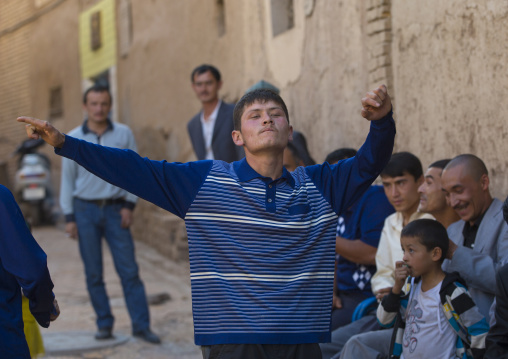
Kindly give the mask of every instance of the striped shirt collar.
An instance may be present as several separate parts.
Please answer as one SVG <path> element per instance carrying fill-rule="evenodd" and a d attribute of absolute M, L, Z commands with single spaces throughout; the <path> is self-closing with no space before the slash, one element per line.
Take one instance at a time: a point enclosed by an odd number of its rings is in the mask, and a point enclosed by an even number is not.
<path fill-rule="evenodd" d="M 246 182 L 256 178 L 260 179 L 267 183 L 276 182 L 282 179 L 285 179 L 291 187 L 295 188 L 295 181 L 291 174 L 283 166 L 283 172 L 281 177 L 275 180 L 270 179 L 272 178 L 265 177 L 259 174 L 247 163 L 246 158 L 243 158 L 242 160 L 234 162 L 234 169 L 241 183 L 242 182 Z"/>
<path fill-rule="evenodd" d="M 89 134 L 87 133 L 93 132 L 89 129 L 88 124 L 88 119 L 86 119 L 83 124 L 82 126 L 82 130 L 84 134 Z M 108 126 L 105 132 L 112 130 L 113 130 L 114 126 L 112 121 L 108 118 L 107 121 Z"/>

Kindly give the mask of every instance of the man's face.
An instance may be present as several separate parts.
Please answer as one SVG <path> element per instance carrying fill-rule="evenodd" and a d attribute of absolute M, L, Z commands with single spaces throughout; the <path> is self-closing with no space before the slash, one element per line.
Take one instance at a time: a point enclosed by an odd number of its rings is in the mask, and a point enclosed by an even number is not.
<path fill-rule="evenodd" d="M 237 130 L 233 131 L 233 140 L 236 145 L 245 147 L 246 152 L 253 154 L 268 151 L 276 150 L 282 152 L 287 145 L 288 142 L 292 137 L 293 128 L 288 123 L 285 113 L 280 105 L 272 101 L 268 101 L 264 103 L 256 102 L 245 108 L 241 118 L 241 130 Z"/>
<path fill-rule="evenodd" d="M 419 200 L 418 188 L 423 181 L 423 177 L 420 177 L 417 182 L 412 175 L 405 173 L 401 176 L 393 177 L 382 177 L 382 182 L 386 196 L 397 212 L 403 212 L 416 211 Z"/>
<path fill-rule="evenodd" d="M 100 123 L 106 121 L 111 108 L 111 100 L 109 95 L 107 91 L 97 92 L 92 91 L 88 93 L 86 98 L 87 100 L 84 106 L 85 111 L 87 112 L 88 120 L 95 123 Z"/>
<path fill-rule="evenodd" d="M 418 211 L 431 214 L 444 210 L 447 205 L 445 196 L 441 186 L 441 179 L 442 169 L 433 167 L 430 167 L 425 174 L 423 183 L 419 186 L 418 191 L 420 195 L 420 201 Z"/>
<path fill-rule="evenodd" d="M 462 220 L 472 223 L 487 210 L 489 203 L 489 191 L 488 193 L 489 180 L 487 175 L 483 175 L 479 180 L 475 180 L 471 174 L 467 171 L 466 165 L 457 165 L 449 169 L 443 171 L 441 180 L 442 184 L 442 188 L 450 205 L 456 212 Z"/>
<path fill-rule="evenodd" d="M 215 102 L 218 98 L 218 92 L 222 85 L 222 81 L 217 81 L 213 75 L 209 70 L 201 74 L 195 74 L 193 80 L 192 87 L 198 99 L 203 103 Z"/>

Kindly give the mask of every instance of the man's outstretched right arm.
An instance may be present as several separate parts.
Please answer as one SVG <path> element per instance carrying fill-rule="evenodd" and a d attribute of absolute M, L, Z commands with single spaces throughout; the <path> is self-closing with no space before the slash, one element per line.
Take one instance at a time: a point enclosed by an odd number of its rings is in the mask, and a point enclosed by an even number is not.
<path fill-rule="evenodd" d="M 122 188 L 173 213 L 183 219 L 212 166 L 212 161 L 203 161 L 184 163 L 169 163 L 165 161 L 154 161 L 140 157 L 135 151 L 100 146 L 70 137 L 62 134 L 48 122 L 26 117 L 20 117 L 17 121 L 27 123 L 27 134 L 32 138 L 41 138 L 54 147 L 57 154 L 73 160 L 95 175 L 114 185 Z"/>

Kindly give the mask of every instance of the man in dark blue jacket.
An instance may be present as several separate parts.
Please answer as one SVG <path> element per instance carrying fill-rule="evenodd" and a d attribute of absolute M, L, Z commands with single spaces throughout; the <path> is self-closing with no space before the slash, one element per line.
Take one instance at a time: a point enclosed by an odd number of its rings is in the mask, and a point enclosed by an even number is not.
<path fill-rule="evenodd" d="M 52 320 L 56 319 L 60 313 L 52 290 L 53 286 L 46 262 L 46 255 L 32 236 L 26 224 L 22 214 L 10 191 L 0 184 L 0 358 L 31 358 L 24 333 L 24 325 L 22 317 L 22 307 L 21 303 L 22 293 L 28 298 L 30 311 L 41 326 L 47 328 Z"/>

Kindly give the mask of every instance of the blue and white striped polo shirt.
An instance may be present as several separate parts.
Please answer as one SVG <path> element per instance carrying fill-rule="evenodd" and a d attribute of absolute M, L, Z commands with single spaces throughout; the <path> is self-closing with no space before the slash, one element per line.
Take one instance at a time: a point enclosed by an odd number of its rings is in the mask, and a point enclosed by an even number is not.
<path fill-rule="evenodd" d="M 142 158 L 132 151 L 104 147 L 67 137 L 63 148 L 55 152 L 74 160 L 94 174 L 185 219 L 189 242 L 195 339 L 197 345 L 239 343 L 262 344 L 292 344 L 330 341 L 330 317 L 333 285 L 335 236 L 337 215 L 357 200 L 370 185 L 389 160 L 392 150 L 395 131 L 392 115 L 371 124 L 371 130 L 365 143 L 355 157 L 331 166 L 327 164 L 300 168 L 291 173 L 284 169 L 281 178 L 274 180 L 261 176 L 253 170 L 245 159 L 230 164 L 222 161 L 201 161 L 186 163 L 170 163 Z"/>

